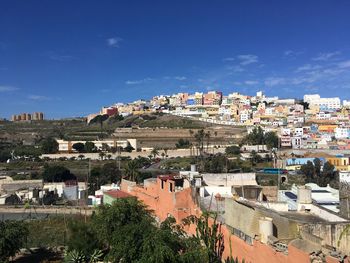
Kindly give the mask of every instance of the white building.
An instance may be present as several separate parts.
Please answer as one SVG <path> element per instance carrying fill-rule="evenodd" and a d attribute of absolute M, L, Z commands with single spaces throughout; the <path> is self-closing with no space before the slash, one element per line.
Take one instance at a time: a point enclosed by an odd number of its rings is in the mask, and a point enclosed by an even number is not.
<path fill-rule="evenodd" d="M 137 140 L 135 139 L 127 139 L 125 140 L 106 140 L 92 141 L 97 149 L 100 150 L 102 149 L 103 145 L 107 145 L 109 147 L 121 147 L 126 148 L 129 144 L 135 149 L 133 150 L 137 150 Z M 57 142 L 59 147 L 58 148 L 59 152 L 73 152 L 75 151 L 73 147 L 73 145 L 77 143 L 81 143 L 85 144 L 87 142 L 85 141 L 71 141 L 59 140 L 58 138 Z"/>
<path fill-rule="evenodd" d="M 341 108 L 341 102 L 339 97 L 327 98 L 321 98 L 319 94 L 312 94 L 310 95 L 304 95 L 304 101 L 310 104 L 311 105 L 315 105 L 320 107 L 320 110 L 336 110 Z"/>
<path fill-rule="evenodd" d="M 303 136 L 303 128 L 295 128 L 294 131 L 294 136 L 301 137 Z"/>
<path fill-rule="evenodd" d="M 349 138 L 350 132 L 350 128 L 346 127 L 338 127 L 336 128 L 335 129 L 335 138 L 338 139 L 345 139 Z"/>
<path fill-rule="evenodd" d="M 249 116 L 251 115 L 246 111 L 242 111 L 240 114 L 240 120 L 242 123 L 247 121 L 247 120 L 251 118 Z"/>

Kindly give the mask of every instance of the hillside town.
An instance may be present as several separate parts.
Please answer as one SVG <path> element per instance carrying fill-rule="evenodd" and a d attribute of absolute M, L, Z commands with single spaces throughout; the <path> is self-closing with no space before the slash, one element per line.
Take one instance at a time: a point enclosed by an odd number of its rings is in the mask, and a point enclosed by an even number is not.
<path fill-rule="evenodd" d="M 262 91 L 257 92 L 255 96 L 242 95 L 237 92 L 224 96 L 222 92 L 212 91 L 207 93 L 196 92 L 196 94 L 180 93 L 169 96 L 164 95 L 156 96 L 149 100 L 140 100 L 126 104 L 120 103 L 107 107 L 103 107 L 99 113 L 87 115 L 87 123 L 99 115 L 120 115 L 124 117 L 158 112 L 196 119 L 214 124 L 250 127 L 257 125 L 263 126 L 265 130 L 277 132 L 280 138 L 280 146 L 295 149 L 317 149 L 350 150 L 350 125 L 349 121 L 350 101 L 341 99 L 337 97 L 331 98 L 323 98 L 318 94 L 305 94 L 302 100 L 292 99 L 280 99 L 276 96 L 267 98 Z"/>
<path fill-rule="evenodd" d="M 260 1 L 233 0 L 134 1 L 74 1 L 1 0 L 0 8 L 0 263 L 310 263 L 350 263 L 350 15 L 350 1 L 282 1 L 278 0 Z"/>
<path fill-rule="evenodd" d="M 192 130 L 166 127 L 144 128 L 132 123 L 127 127 L 115 129 L 109 136 L 92 140 L 68 140 L 57 138 L 48 138 L 32 147 L 42 150 L 42 154 L 34 157 L 19 155 L 15 149 L 2 170 L 0 180 L 0 208 L 4 219 L 18 213 L 13 206 L 31 207 L 29 211 L 15 217 L 27 217 L 33 209 L 42 216 L 51 217 L 58 214 L 84 215 L 90 215 L 101 207 L 112 207 L 123 201 L 135 198 L 150 209 L 159 223 L 172 217 L 179 226 L 192 217 L 200 218 L 208 213 L 213 215 L 208 227 L 220 226 L 224 245 L 219 258 L 235 258 L 249 262 L 348 262 L 350 240 L 347 231 L 350 221 L 350 179 L 349 126 L 348 103 L 337 98 L 322 98 L 318 95 L 305 95 L 303 100 L 268 98 L 260 91 L 253 98 L 235 93 L 226 97 L 217 91 L 195 96 L 196 100 L 187 94 L 154 97 L 151 101 L 139 101 L 125 105 L 121 104 L 103 108 L 100 113 L 88 117 L 88 127 L 96 127 L 99 135 L 104 125 L 113 125 L 107 121 L 112 118 L 118 123 L 131 116 L 137 116 L 151 120 L 160 116 L 172 116 L 181 120 L 198 121 L 209 126 Z M 190 235 L 195 235 L 197 229 L 184 225 L 184 231 Z M 16 171 L 17 166 L 31 164 L 31 170 Z M 42 168 L 33 166 L 37 161 L 38 165 L 43 161 L 47 164 Z M 103 118 L 100 125 L 96 118 Z"/>

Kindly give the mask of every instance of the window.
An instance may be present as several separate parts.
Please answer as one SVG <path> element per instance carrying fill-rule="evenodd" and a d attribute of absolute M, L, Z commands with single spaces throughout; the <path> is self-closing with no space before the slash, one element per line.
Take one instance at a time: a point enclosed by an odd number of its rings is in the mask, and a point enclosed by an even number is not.
<path fill-rule="evenodd" d="M 169 192 L 173 192 L 173 184 L 171 183 L 169 183 Z"/>
<path fill-rule="evenodd" d="M 161 189 L 164 189 L 164 182 L 165 181 L 161 180 Z"/>

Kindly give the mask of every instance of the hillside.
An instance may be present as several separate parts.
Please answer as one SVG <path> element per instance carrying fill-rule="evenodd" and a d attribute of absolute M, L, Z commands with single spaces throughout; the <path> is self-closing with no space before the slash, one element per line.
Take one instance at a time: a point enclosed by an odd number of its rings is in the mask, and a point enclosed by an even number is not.
<path fill-rule="evenodd" d="M 108 137 L 114 132 L 116 128 L 134 127 L 147 128 L 155 128 L 159 127 L 168 128 L 173 128 L 196 129 L 209 127 L 213 125 L 208 123 L 170 115 L 158 114 L 146 114 L 148 115 L 131 116 L 127 117 L 122 120 L 118 120 L 112 117 L 103 122 L 102 126 L 98 123 L 90 124 L 86 124 L 85 119 L 48 120 L 36 122 L 0 122 L 0 141 L 14 143 L 23 142 L 26 144 L 33 144 L 43 138 L 51 136 L 57 138 L 61 138 L 69 140 L 95 140 L 99 138 L 104 138 Z"/>

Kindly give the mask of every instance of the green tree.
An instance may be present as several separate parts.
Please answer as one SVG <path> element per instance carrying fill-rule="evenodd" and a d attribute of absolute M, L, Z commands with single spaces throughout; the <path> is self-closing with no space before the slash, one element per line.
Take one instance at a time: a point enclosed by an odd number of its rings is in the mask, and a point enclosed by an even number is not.
<path fill-rule="evenodd" d="M 76 180 L 76 177 L 70 171 L 70 170 L 63 166 L 59 165 L 45 165 L 44 170 L 42 174 L 43 180 L 46 182 L 64 182 L 70 180 Z"/>
<path fill-rule="evenodd" d="M 130 144 L 130 143 L 123 149 L 127 152 L 133 152 L 131 151 L 135 150 Z"/>
<path fill-rule="evenodd" d="M 190 146 L 190 141 L 186 139 L 181 138 L 181 140 L 180 138 L 176 144 L 175 143 L 176 148 L 180 149 L 189 148 Z"/>
<path fill-rule="evenodd" d="M 89 194 L 94 194 L 95 191 L 100 189 L 101 186 L 107 184 L 116 183 L 120 182 L 121 178 L 121 172 L 118 167 L 116 163 L 112 162 L 114 163 L 107 163 L 105 164 L 101 167 L 95 167 L 91 169 L 90 175 L 88 179 L 89 190 Z"/>
<path fill-rule="evenodd" d="M 53 154 L 58 152 L 58 146 L 59 146 L 57 141 L 53 138 L 51 137 L 49 137 L 41 141 L 41 148 L 43 152 L 43 153 L 48 154 Z"/>
<path fill-rule="evenodd" d="M 258 127 L 254 127 L 254 128 L 248 135 L 247 134 L 243 140 L 243 143 L 246 143 L 254 145 L 259 145 L 264 144 L 264 134 L 263 130 L 259 125 Z"/>
<path fill-rule="evenodd" d="M 314 182 L 315 169 L 314 164 L 310 161 L 307 162 L 307 163 L 301 166 L 301 170 L 304 175 L 305 175 L 307 183 Z"/>
<path fill-rule="evenodd" d="M 27 227 L 25 223 L 21 221 L 0 221 L 0 262 L 8 262 L 9 258 L 15 256 L 19 249 L 23 247 L 26 239 L 28 235 L 28 231 Z"/>
<path fill-rule="evenodd" d="M 84 148 L 85 152 L 90 153 L 95 152 L 96 150 L 95 144 L 93 142 L 89 141 L 85 142 Z"/>
<path fill-rule="evenodd" d="M 159 155 L 159 152 L 157 148 L 155 148 L 151 151 L 151 155 L 152 155 L 154 159 Z"/>
<path fill-rule="evenodd" d="M 101 150 L 105 152 L 110 152 L 111 148 L 108 144 L 104 143 L 102 143 L 102 148 L 101 146 L 102 149 Z"/>
<path fill-rule="evenodd" d="M 72 147 L 73 149 L 80 153 L 83 153 L 85 150 L 85 145 L 82 143 L 79 142 L 72 145 Z"/>
<path fill-rule="evenodd" d="M 68 251 L 78 251 L 86 258 L 88 263 L 93 251 L 96 249 L 102 248 L 100 244 L 96 234 L 89 221 L 86 223 L 82 221 L 78 220 L 71 220 L 68 225 L 68 239 L 67 241 Z"/>
<path fill-rule="evenodd" d="M 200 154 L 201 158 L 203 156 L 204 148 L 204 141 L 206 136 L 204 130 L 205 129 L 201 129 L 199 130 L 193 135 L 198 147 L 199 147 Z"/>
<path fill-rule="evenodd" d="M 42 153 L 42 151 L 41 149 L 34 146 L 31 146 L 21 145 L 14 148 L 14 154 L 15 156 L 24 157 L 35 158 L 39 157 Z"/>
<path fill-rule="evenodd" d="M 204 138 L 206 141 L 206 151 L 208 152 L 209 147 L 210 143 L 211 135 L 210 131 L 208 131 L 204 134 Z"/>
<path fill-rule="evenodd" d="M 262 162 L 263 159 L 262 158 L 257 152 L 253 150 L 250 155 L 250 158 L 252 166 L 256 165 L 258 163 Z"/>
<path fill-rule="evenodd" d="M 327 184 L 331 184 L 335 187 L 337 188 L 339 187 L 337 177 L 336 179 L 337 172 L 335 171 L 335 167 L 330 162 L 326 162 L 323 166 L 323 169 L 318 181 L 319 186 L 325 187 Z"/>
<path fill-rule="evenodd" d="M 263 129 L 259 126 L 258 127 L 254 127 L 254 129 L 247 135 L 246 135 L 242 141 L 242 143 L 246 144 L 246 143 L 254 145 L 263 145 L 265 144 L 270 149 L 279 147 L 278 146 L 279 142 L 278 137 L 275 132 L 268 132 L 264 133 Z"/>
<path fill-rule="evenodd" d="M 224 237 L 221 231 L 221 224 L 217 220 L 217 213 L 204 212 L 200 217 L 192 216 L 187 217 L 184 221 L 184 225 L 189 225 L 193 224 L 196 225 L 196 232 L 195 237 L 198 242 L 204 245 L 208 258 L 208 262 L 213 263 L 218 263 L 222 262 L 222 256 L 224 249 Z M 209 221 L 212 216 L 213 223 L 210 225 Z"/>
<path fill-rule="evenodd" d="M 118 165 L 114 162 L 110 162 L 103 165 L 101 171 L 101 177 L 108 183 L 116 183 L 120 182 L 121 178 L 121 172 L 119 169 Z"/>
<path fill-rule="evenodd" d="M 0 149 L 0 162 L 4 162 L 10 159 L 11 159 L 11 154 L 9 149 Z"/>
<path fill-rule="evenodd" d="M 103 122 L 107 120 L 110 117 L 106 114 L 102 115 L 98 115 L 90 121 L 90 124 L 96 123 L 100 124 L 100 131 L 102 135 L 103 127 Z"/>
<path fill-rule="evenodd" d="M 94 194 L 95 192 L 96 191 L 100 189 L 101 185 L 107 183 L 104 178 L 101 177 L 101 167 L 95 167 L 91 169 L 90 174 L 88 178 L 88 190 L 89 194 Z"/>
<path fill-rule="evenodd" d="M 176 263 L 191 262 L 195 263 L 208 262 L 208 260 L 204 260 L 207 254 L 197 239 L 188 237 L 183 230 L 181 226 L 177 225 L 173 217 L 168 218 L 158 226 L 152 213 L 147 207 L 135 198 L 126 198 L 124 199 L 117 199 L 112 205 L 100 206 L 92 218 L 93 225 L 98 238 L 108 249 L 108 253 L 105 259 L 110 262 L 129 262 L 152 263 Z"/>
<path fill-rule="evenodd" d="M 104 160 L 104 159 L 106 155 L 104 152 L 100 152 L 99 155 L 100 159 L 103 160 Z"/>
<path fill-rule="evenodd" d="M 279 141 L 278 137 L 275 132 L 266 132 L 264 135 L 264 140 L 263 140 L 266 145 L 269 149 L 276 148 L 278 147 Z"/>
<path fill-rule="evenodd" d="M 313 161 L 314 169 L 315 176 L 319 177 L 321 174 L 321 162 L 319 158 L 315 158 Z"/>
<path fill-rule="evenodd" d="M 128 180 L 135 181 L 136 181 L 137 178 L 139 174 L 139 166 L 137 161 L 133 160 L 131 160 L 126 164 L 125 171 L 125 176 Z"/>
<path fill-rule="evenodd" d="M 233 145 L 233 146 L 226 147 L 225 152 L 226 154 L 233 155 L 239 155 L 240 153 L 240 147 L 238 146 Z"/>
<path fill-rule="evenodd" d="M 140 258 L 141 254 L 143 240 L 154 228 L 154 219 L 148 209 L 140 202 L 135 198 L 128 198 L 124 199 L 117 199 L 112 205 L 100 206 L 97 210 L 96 215 L 92 217 L 92 222 L 99 239 L 103 243 L 109 248 L 108 260 L 112 262 L 133 262 Z"/>
<path fill-rule="evenodd" d="M 216 154 L 216 155 L 210 157 L 206 159 L 204 166 L 204 170 L 207 172 L 214 173 L 219 173 L 226 172 L 228 171 L 228 167 L 229 161 L 224 155 L 220 154 Z"/>

